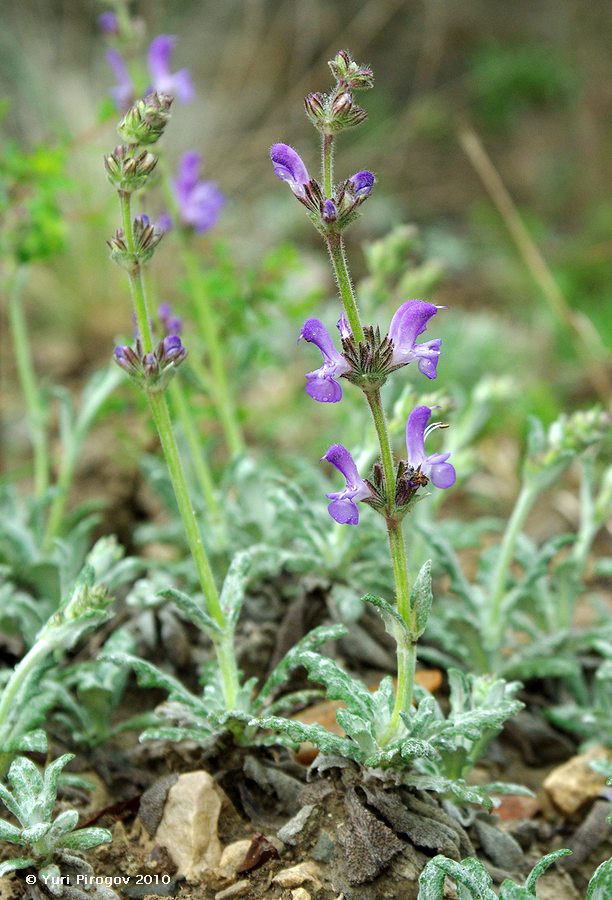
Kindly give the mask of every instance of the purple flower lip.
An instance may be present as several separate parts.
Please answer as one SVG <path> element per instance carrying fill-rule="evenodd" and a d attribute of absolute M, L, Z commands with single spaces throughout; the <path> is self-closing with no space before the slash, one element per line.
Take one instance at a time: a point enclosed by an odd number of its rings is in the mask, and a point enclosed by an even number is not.
<path fill-rule="evenodd" d="M 436 339 L 419 344 L 416 343 L 417 337 L 425 331 L 429 321 L 442 307 L 419 300 L 409 300 L 400 306 L 391 320 L 388 336 L 393 345 L 392 363 L 396 366 L 402 366 L 418 359 L 418 367 L 420 372 L 430 379 L 435 379 L 437 375 L 437 366 L 440 353 L 441 339 Z"/>
<path fill-rule="evenodd" d="M 270 150 L 270 155 L 275 173 L 279 179 L 287 182 L 295 195 L 300 198 L 305 198 L 305 187 L 310 180 L 307 170 L 299 154 L 291 147 L 283 143 L 275 143 Z"/>
<path fill-rule="evenodd" d="M 366 170 L 355 173 L 348 181 L 348 187 L 353 195 L 358 198 L 365 198 L 370 195 L 375 181 L 375 177 L 372 172 Z"/>
<path fill-rule="evenodd" d="M 437 428 L 444 427 L 442 423 L 437 423 L 427 426 L 433 410 L 426 406 L 419 406 L 412 411 L 408 418 L 406 428 L 407 459 L 409 466 L 416 470 L 420 470 L 435 486 L 441 489 L 448 489 L 456 482 L 456 473 L 454 467 L 447 462 L 451 453 L 435 453 L 425 456 L 424 441 L 430 433 Z"/>
<path fill-rule="evenodd" d="M 214 182 L 198 180 L 201 161 L 201 155 L 194 151 L 188 151 L 180 159 L 177 176 L 172 183 L 182 223 L 192 228 L 197 233 L 201 234 L 211 229 L 216 223 L 225 202 L 224 196 Z"/>
<path fill-rule="evenodd" d="M 298 341 L 302 339 L 315 344 L 319 349 L 323 357 L 323 366 L 306 374 L 307 383 L 306 392 L 314 399 L 320 402 L 337 402 L 341 400 L 342 394 L 342 389 L 337 379 L 350 370 L 349 364 L 334 346 L 331 336 L 321 321 L 315 318 L 310 318 L 304 324 Z"/>
<path fill-rule="evenodd" d="M 174 36 L 161 34 L 153 39 L 148 49 L 147 60 L 154 90 L 160 93 L 175 96 L 181 103 L 189 103 L 193 100 L 195 92 L 189 71 L 185 68 L 172 74 L 170 70 L 171 58 L 176 41 Z"/>
<path fill-rule="evenodd" d="M 322 458 L 332 464 L 345 477 L 346 485 L 342 491 L 326 493 L 326 497 L 332 501 L 328 506 L 328 511 L 334 520 L 340 524 L 358 525 L 359 519 L 359 512 L 356 502 L 370 495 L 370 489 L 360 476 L 355 463 L 349 451 L 340 444 L 335 444 L 330 447 Z"/>

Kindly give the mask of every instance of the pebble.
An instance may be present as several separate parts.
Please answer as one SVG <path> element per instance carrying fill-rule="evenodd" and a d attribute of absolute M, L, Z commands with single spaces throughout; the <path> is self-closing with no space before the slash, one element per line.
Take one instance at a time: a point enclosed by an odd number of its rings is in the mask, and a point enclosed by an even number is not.
<path fill-rule="evenodd" d="M 243 896 L 249 893 L 251 885 L 248 880 L 244 879 L 244 880 L 239 881 L 215 894 L 215 900 L 231 900 L 231 898 Z"/>
<path fill-rule="evenodd" d="M 235 874 L 238 867 L 242 864 L 251 845 L 251 839 L 242 839 L 227 845 L 223 851 L 219 863 L 219 868 L 223 874 L 230 876 Z"/>
<path fill-rule="evenodd" d="M 223 793 L 209 774 L 203 770 L 182 774 L 168 792 L 161 821 L 153 839 L 156 844 L 166 847 L 177 867 L 178 873 L 189 881 L 198 881 L 204 872 L 218 865 L 221 857 L 221 845 L 217 832 L 218 819 L 224 797 Z"/>
<path fill-rule="evenodd" d="M 557 808 L 567 816 L 574 815 L 586 802 L 595 800 L 605 788 L 605 778 L 591 768 L 589 763 L 593 760 L 607 757 L 607 750 L 601 746 L 594 746 L 585 752 L 571 758 L 565 763 L 557 767 L 551 771 L 544 782 L 543 787 Z"/>
<path fill-rule="evenodd" d="M 310 882 L 317 891 L 321 888 L 321 883 L 318 877 L 319 870 L 315 863 L 305 862 L 290 868 L 284 869 L 277 873 L 271 882 L 285 889 L 291 889 L 300 887 L 306 882 Z"/>

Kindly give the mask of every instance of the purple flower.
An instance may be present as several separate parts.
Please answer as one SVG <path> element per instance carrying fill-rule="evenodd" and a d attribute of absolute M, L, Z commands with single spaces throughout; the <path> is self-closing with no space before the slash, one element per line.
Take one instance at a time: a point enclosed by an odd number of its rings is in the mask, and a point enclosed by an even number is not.
<path fill-rule="evenodd" d="M 348 186 L 352 194 L 358 198 L 366 198 L 371 193 L 375 180 L 375 176 L 370 172 L 366 170 L 355 173 L 348 181 Z"/>
<path fill-rule="evenodd" d="M 171 56 L 177 39 L 170 35 L 159 35 L 152 40 L 148 50 L 147 60 L 154 90 L 160 93 L 174 96 L 183 103 L 188 103 L 192 101 L 194 96 L 194 88 L 188 69 L 182 69 L 175 73 L 170 73 Z"/>
<path fill-rule="evenodd" d="M 183 155 L 179 163 L 178 174 L 173 181 L 174 191 L 180 214 L 183 223 L 190 226 L 198 233 L 204 233 L 215 225 L 226 199 L 213 181 L 198 181 L 201 159 L 200 154 L 194 151 L 189 151 Z"/>
<path fill-rule="evenodd" d="M 370 495 L 370 490 L 359 474 L 355 463 L 349 451 L 339 443 L 331 446 L 322 458 L 329 462 L 339 470 L 346 480 L 346 485 L 343 491 L 327 493 L 326 497 L 332 501 L 328 507 L 329 514 L 340 524 L 357 525 L 359 520 L 359 511 L 355 501 L 363 499 Z"/>
<path fill-rule="evenodd" d="M 323 201 L 321 217 L 323 221 L 327 224 L 331 223 L 337 219 L 337 208 L 335 202 L 329 199 Z"/>
<path fill-rule="evenodd" d="M 183 325 L 182 320 L 178 317 L 173 315 L 171 305 L 166 302 L 158 305 L 158 317 L 162 326 L 166 336 L 174 335 L 178 335 L 181 333 Z"/>
<path fill-rule="evenodd" d="M 99 15 L 98 20 L 98 25 L 101 31 L 110 35 L 117 35 L 119 32 L 119 28 L 117 16 L 113 11 L 107 11 Z"/>
<path fill-rule="evenodd" d="M 300 198 L 305 196 L 305 186 L 309 183 L 310 179 L 306 168 L 299 154 L 291 147 L 282 143 L 277 143 L 272 146 L 270 150 L 270 155 L 273 165 L 274 171 L 278 178 L 288 182 L 294 194 Z"/>
<path fill-rule="evenodd" d="M 388 337 L 393 342 L 393 350 L 392 363 L 398 366 L 406 365 L 417 358 L 419 371 L 430 379 L 435 379 L 437 374 L 436 369 L 440 353 L 441 339 L 436 339 L 416 345 L 416 338 L 425 331 L 429 321 L 441 307 L 419 300 L 410 300 L 400 306 L 391 320 Z"/>
<path fill-rule="evenodd" d="M 306 374 L 307 383 L 306 392 L 314 399 L 320 402 L 338 402 L 342 396 L 342 389 L 337 378 L 350 370 L 350 366 L 334 346 L 331 336 L 321 321 L 315 318 L 310 318 L 305 322 L 298 340 L 304 340 L 314 343 L 322 353 L 323 359 L 323 365 L 318 369 Z"/>
<path fill-rule="evenodd" d="M 428 424 L 432 412 L 431 408 L 424 406 L 419 406 L 412 411 L 408 418 L 406 428 L 406 440 L 409 466 L 415 469 L 419 469 L 437 487 L 443 489 L 449 488 L 455 483 L 456 475 L 454 467 L 447 461 L 451 453 L 434 453 L 428 456 L 425 455 L 424 442 L 426 437 L 437 428 L 442 427 L 441 423 Z"/>
<path fill-rule="evenodd" d="M 117 49 L 113 48 L 108 48 L 106 52 L 106 57 L 107 61 L 110 66 L 117 81 L 117 84 L 108 90 L 113 99 L 118 109 L 123 111 L 128 109 L 132 104 L 134 97 L 134 87 L 123 58 Z"/>

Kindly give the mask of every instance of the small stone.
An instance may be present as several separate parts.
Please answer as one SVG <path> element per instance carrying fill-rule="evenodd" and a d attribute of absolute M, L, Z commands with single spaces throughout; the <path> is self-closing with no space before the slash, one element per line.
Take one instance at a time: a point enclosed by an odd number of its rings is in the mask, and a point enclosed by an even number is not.
<path fill-rule="evenodd" d="M 208 772 L 198 771 L 181 775 L 169 791 L 160 824 L 154 836 L 155 843 L 166 847 L 177 867 L 178 873 L 189 881 L 198 881 L 204 872 L 218 865 L 221 857 L 221 844 L 216 830 L 223 801 L 229 802 Z"/>
<path fill-rule="evenodd" d="M 251 885 L 248 880 L 244 879 L 235 883 L 224 889 L 216 893 L 214 900 L 231 900 L 231 898 L 244 896 L 249 893 Z"/>
<path fill-rule="evenodd" d="M 510 822 L 514 822 L 522 820 L 531 820 L 540 809 L 540 801 L 535 797 L 531 797 L 516 795 L 505 795 L 500 798 L 500 804 L 495 809 L 495 814 L 501 821 Z"/>
<path fill-rule="evenodd" d="M 605 777 L 593 770 L 590 766 L 591 761 L 600 758 L 606 758 L 608 754 L 604 747 L 598 745 L 591 748 L 587 751 L 571 758 L 565 763 L 552 770 L 544 782 L 543 787 L 557 808 L 561 810 L 566 816 L 570 816 L 577 812 L 585 803 L 595 800 L 605 788 Z"/>
<path fill-rule="evenodd" d="M 319 870 L 316 864 L 307 861 L 290 868 L 284 869 L 277 873 L 272 880 L 273 883 L 284 889 L 291 889 L 300 887 L 307 882 L 312 883 L 315 890 L 320 890 L 322 885 L 318 877 Z"/>
<path fill-rule="evenodd" d="M 219 868 L 225 876 L 229 876 L 234 875 L 244 859 L 251 845 L 251 839 L 239 840 L 227 845 L 223 851 L 219 863 Z"/>
<path fill-rule="evenodd" d="M 293 845 L 297 844 L 297 836 L 303 829 L 310 815 L 314 809 L 314 805 L 310 804 L 306 804 L 301 808 L 299 812 L 288 821 L 277 833 L 278 838 L 286 844 Z"/>
<path fill-rule="evenodd" d="M 303 888 L 300 887 L 294 890 L 293 890 L 291 894 L 292 900 L 311 900 L 311 894 Z"/>

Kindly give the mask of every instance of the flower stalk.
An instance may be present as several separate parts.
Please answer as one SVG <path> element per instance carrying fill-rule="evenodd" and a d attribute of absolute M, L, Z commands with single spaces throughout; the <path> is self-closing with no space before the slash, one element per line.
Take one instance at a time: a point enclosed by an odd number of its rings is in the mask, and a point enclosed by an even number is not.
<path fill-rule="evenodd" d="M 180 515 L 205 601 L 206 611 L 213 624 L 209 632 L 218 660 L 225 704 L 231 710 L 236 704 L 239 687 L 239 679 L 233 646 L 233 633 L 221 605 L 219 595 L 191 501 L 187 483 L 174 433 L 165 391 L 174 373 L 174 367 L 184 359 L 185 353 L 178 336 L 167 336 L 155 349 L 143 270 L 131 212 L 131 197 L 129 192 L 118 190 L 122 221 L 122 240 L 126 247 L 128 264 L 123 263 L 128 273 L 130 288 L 139 334 L 139 354 L 135 354 L 130 348 L 116 348 L 115 355 L 120 365 L 136 377 L 145 391 L 169 473 Z"/>

